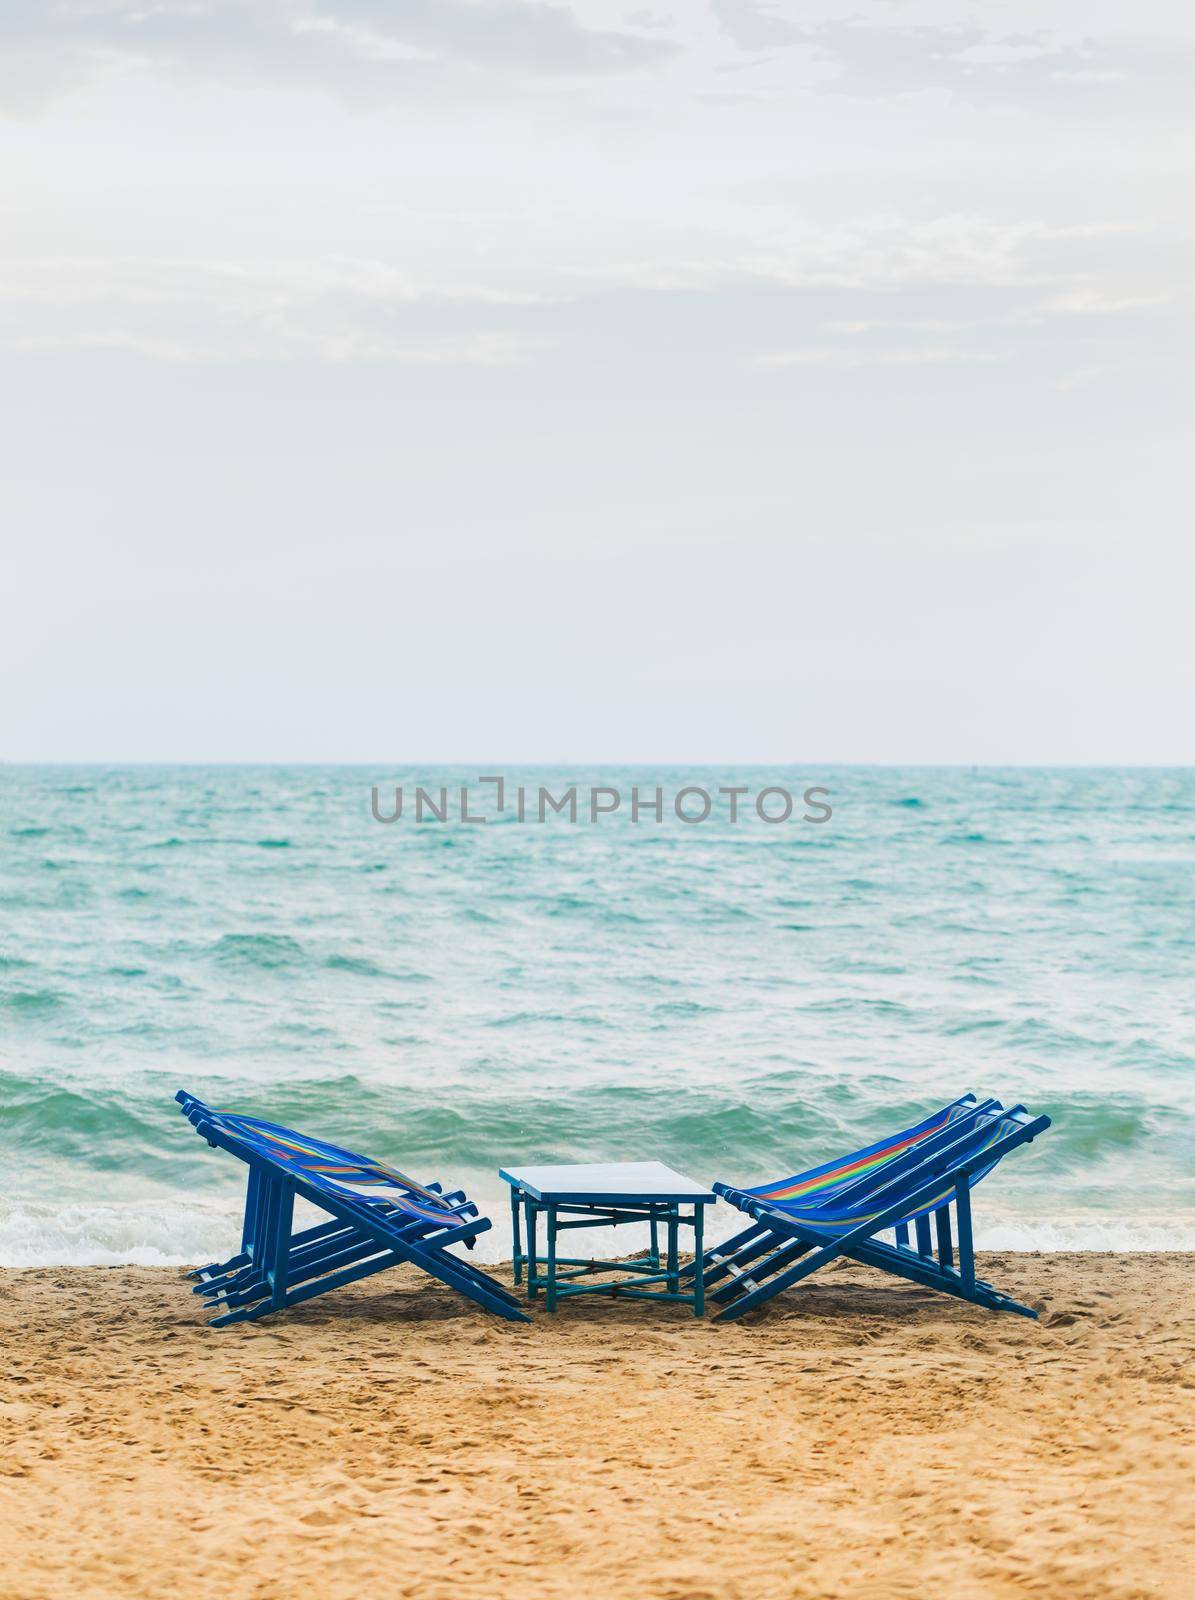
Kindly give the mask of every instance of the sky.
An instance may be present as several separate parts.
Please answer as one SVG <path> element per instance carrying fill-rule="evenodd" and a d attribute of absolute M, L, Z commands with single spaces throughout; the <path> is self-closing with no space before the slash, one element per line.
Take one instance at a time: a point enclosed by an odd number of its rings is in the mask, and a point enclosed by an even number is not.
<path fill-rule="evenodd" d="M 0 9 L 0 761 L 1195 762 L 1195 553 L 1191 524 L 1193 15 L 1180 4 L 937 0 L 210 0 L 5 0 Z"/>

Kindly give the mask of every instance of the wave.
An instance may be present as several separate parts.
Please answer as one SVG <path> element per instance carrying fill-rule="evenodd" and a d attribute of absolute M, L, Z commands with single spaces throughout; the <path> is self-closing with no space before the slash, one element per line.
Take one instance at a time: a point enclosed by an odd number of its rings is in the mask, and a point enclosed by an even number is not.
<path fill-rule="evenodd" d="M 893 1073 L 864 1074 L 843 1082 L 818 1069 L 776 1063 L 741 1072 L 736 1083 L 690 1081 L 682 1068 L 658 1068 L 651 1081 L 609 1073 L 605 1080 L 550 1080 L 532 1066 L 520 1071 L 483 1061 L 467 1072 L 394 1084 L 350 1071 L 304 1075 L 298 1068 L 268 1084 L 230 1062 L 220 1077 L 180 1067 L 168 1076 L 157 1070 L 96 1082 L 81 1076 L 32 1072 L 0 1064 L 3 1144 L 13 1155 L 42 1151 L 94 1169 L 120 1164 L 132 1181 L 184 1164 L 190 1174 L 192 1148 L 172 1100 L 177 1087 L 313 1132 L 434 1176 L 440 1171 L 485 1171 L 517 1152 L 529 1159 L 580 1161 L 610 1159 L 613 1146 L 629 1159 L 659 1159 L 702 1175 L 752 1183 L 799 1170 L 910 1124 L 969 1086 L 984 1093 L 991 1083 L 912 1087 Z M 1195 1144 L 1195 1109 L 1126 1093 L 1058 1092 L 1042 1098 L 1022 1086 L 1022 1099 L 1053 1116 L 1053 1126 L 1032 1152 L 1032 1181 L 1039 1186 L 1063 1175 L 1090 1183 L 1147 1149 L 1166 1156 Z M 597 1013 L 582 1020 L 587 1029 L 605 1020 Z M 1005 1085 L 1004 1101 L 1015 1101 L 1014 1085 Z"/>
<path fill-rule="evenodd" d="M 0 1200 L 0 1266 L 18 1268 L 45 1266 L 191 1266 L 228 1256 L 236 1247 L 240 1232 L 240 1206 L 233 1200 L 220 1205 L 200 1200 L 183 1202 L 158 1198 L 125 1203 L 77 1202 L 55 1205 L 28 1202 L 15 1204 Z"/>
<path fill-rule="evenodd" d="M 238 1246 L 241 1217 L 241 1196 L 230 1194 L 219 1200 L 152 1197 L 127 1202 L 79 1201 L 62 1204 L 0 1202 L 0 1268 L 121 1265 L 189 1267 L 229 1256 Z M 1018 1253 L 1076 1251 L 1127 1252 L 1195 1250 L 1195 1224 L 1025 1218 L 978 1227 L 975 1246 L 982 1251 Z M 468 1193 L 494 1221 L 494 1228 L 480 1239 L 472 1259 L 492 1266 L 510 1260 L 512 1242 L 508 1210 L 508 1191 L 489 1174 L 465 1174 L 463 1181 Z M 622 1255 L 646 1242 L 645 1229 L 620 1228 L 587 1233 L 587 1247 L 597 1255 Z M 708 1218 L 707 1239 L 711 1247 L 738 1230 L 743 1221 L 739 1212 L 719 1203 Z M 311 1220 L 302 1207 L 298 1223 Z"/>
<path fill-rule="evenodd" d="M 12 1013 L 37 1016 L 45 1015 L 58 1010 L 66 1003 L 63 995 L 53 990 L 16 990 L 0 996 L 0 1007 Z"/>
<path fill-rule="evenodd" d="M 915 1120 L 948 1096 L 914 1095 L 886 1076 L 835 1085 L 816 1072 L 789 1067 L 745 1075 L 738 1086 L 685 1084 L 675 1074 L 658 1084 L 502 1085 L 480 1068 L 472 1081 L 395 1086 L 365 1080 L 351 1073 L 278 1083 L 267 1089 L 246 1079 L 182 1081 L 193 1090 L 397 1163 L 420 1177 L 462 1182 L 496 1222 L 485 1251 L 491 1261 L 509 1253 L 505 1188 L 496 1179 L 497 1164 L 510 1159 L 573 1161 L 656 1158 L 707 1181 L 719 1177 L 748 1185 L 800 1170 Z M 235 1219 L 242 1174 L 237 1163 L 205 1149 L 175 1110 L 169 1085 L 155 1078 L 102 1085 L 56 1084 L 34 1076 L 2 1073 L 3 1144 L 18 1156 L 0 1213 L 0 1264 L 170 1264 L 220 1256 Z M 1055 1126 L 986 1188 L 976 1209 L 977 1243 L 989 1250 L 1135 1250 L 1195 1248 L 1195 1214 L 1176 1209 L 1162 1181 L 1138 1195 L 1133 1212 L 1113 1203 L 1149 1151 L 1181 1162 L 1195 1135 L 1195 1117 L 1124 1097 L 1111 1104 L 1091 1094 L 1046 1104 Z M 725 1228 L 712 1218 L 711 1240 L 730 1232 L 735 1218 L 727 1212 Z M 109 1198 L 116 1177 L 121 1203 Z"/>
<path fill-rule="evenodd" d="M 287 935 L 258 933 L 260 934 L 224 934 L 212 948 L 212 954 L 218 962 L 236 967 L 251 967 L 274 969 L 294 965 L 305 960 L 305 952 L 300 942 Z"/>
<path fill-rule="evenodd" d="M 333 954 L 325 959 L 324 965 L 327 970 L 349 973 L 359 976 L 382 978 L 387 978 L 391 976 L 385 969 L 367 958 L 338 954 Z"/>
<path fill-rule="evenodd" d="M 978 1227 L 975 1236 L 976 1248 L 982 1251 L 1001 1252 L 1062 1252 L 1066 1251 L 1135 1253 L 1159 1251 L 1195 1251 L 1195 1222 L 1181 1219 L 1121 1220 L 1076 1217 L 1062 1221 L 1045 1218 L 1030 1218 Z"/>

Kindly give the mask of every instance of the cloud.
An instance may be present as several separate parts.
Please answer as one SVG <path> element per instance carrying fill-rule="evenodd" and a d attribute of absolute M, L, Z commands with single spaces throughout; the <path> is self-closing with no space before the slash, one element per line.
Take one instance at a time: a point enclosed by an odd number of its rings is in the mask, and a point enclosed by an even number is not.
<path fill-rule="evenodd" d="M 803 79 L 805 86 L 855 98 L 881 99 L 934 90 L 944 91 L 961 101 L 992 106 L 1077 103 L 1103 108 L 1161 92 L 1186 99 L 1193 65 L 1189 42 L 1151 36 L 1050 30 L 999 32 L 947 16 L 942 21 L 894 22 L 883 16 L 810 19 L 807 8 L 790 18 L 762 0 L 710 0 L 722 32 L 744 53 L 797 46 L 796 55 L 821 75 Z"/>
<path fill-rule="evenodd" d="M 933 345 L 877 348 L 840 345 L 836 346 L 811 346 L 792 350 L 766 353 L 756 357 L 754 364 L 763 367 L 818 366 L 852 370 L 870 366 L 918 366 L 948 363 L 990 363 L 1002 358 L 996 352 L 970 349 L 955 346 Z"/>
<path fill-rule="evenodd" d="M 550 342 L 539 332 L 517 325 L 520 313 L 545 303 L 541 296 L 470 287 L 420 288 L 382 262 L 342 260 L 267 263 L 73 260 L 32 262 L 0 268 L 0 347 L 26 352 L 76 348 L 122 349 L 154 358 L 190 362 L 306 359 L 503 366 L 528 359 Z"/>
<path fill-rule="evenodd" d="M 852 19 L 803 26 L 799 36 L 834 73 L 820 87 L 851 97 L 876 99 L 940 89 L 971 103 L 1028 105 L 1082 99 L 1100 107 L 1143 92 L 1152 95 L 1163 89 L 1185 94 L 1192 68 L 1190 48 L 1172 41 L 1121 36 L 1107 37 L 1065 36 L 1049 31 L 999 34 L 967 24 L 892 24 Z"/>
<path fill-rule="evenodd" d="M 0 11 L 0 104 L 21 111 L 110 72 L 147 69 L 185 79 L 323 89 L 349 97 L 390 98 L 437 93 L 489 80 L 526 81 L 610 76 L 658 65 L 677 53 L 672 42 L 618 29 L 585 27 L 566 5 L 539 0 L 155 0 L 9 0 Z"/>
<path fill-rule="evenodd" d="M 757 368 L 815 368 L 851 371 L 872 368 L 941 368 L 956 365 L 1016 364 L 1017 372 L 1042 371 L 1059 390 L 1071 389 L 1104 374 L 1111 364 L 1154 359 L 1175 333 L 1164 296 L 1106 294 L 1086 286 L 1064 291 L 1029 283 L 1021 285 L 908 286 L 866 293 L 855 290 L 802 297 L 811 314 L 802 320 L 790 314 L 782 319 L 790 340 L 780 347 L 765 343 L 747 362 Z M 850 307 L 848 315 L 831 309 L 835 304 Z"/>
<path fill-rule="evenodd" d="M 947 319 L 939 317 L 880 316 L 859 320 L 842 320 L 829 324 L 830 331 L 851 336 L 908 331 L 933 335 L 955 335 L 996 328 L 1017 328 L 1036 327 L 1057 319 L 1083 319 L 1120 317 L 1126 314 L 1153 311 L 1167 304 L 1163 297 L 1142 295 L 1109 296 L 1089 288 L 1079 288 L 1072 291 L 1032 298 L 1026 303 L 1009 310 L 1000 310 L 967 319 Z"/>
<path fill-rule="evenodd" d="M 483 68 L 510 71 L 520 77 L 540 74 L 565 76 L 618 73 L 659 62 L 674 52 L 666 42 L 642 39 L 637 33 L 585 28 L 567 6 L 535 0 L 315 0 L 318 22 L 333 32 L 352 21 L 376 47 L 388 42 L 441 59 L 461 61 Z"/>
<path fill-rule="evenodd" d="M 503 366 L 526 362 L 554 347 L 577 349 L 617 328 L 641 350 L 655 323 L 666 341 L 669 328 L 701 322 L 699 341 L 711 361 L 756 360 L 762 365 L 905 365 L 984 360 L 1034 339 L 1095 338 L 1099 328 L 1139 332 L 1158 323 L 1161 301 L 1126 284 L 1100 283 L 1087 270 L 1092 238 L 1118 230 L 1093 224 L 1063 226 L 962 215 L 916 220 L 885 213 L 824 230 L 795 226 L 730 241 L 721 255 L 622 261 L 599 267 L 583 262 L 526 265 L 521 278 L 503 265 L 501 282 L 446 279 L 430 265 L 419 276 L 381 259 L 350 257 L 260 259 L 62 258 L 0 263 L 0 348 L 25 351 L 107 347 L 180 362 L 311 360 Z"/>
<path fill-rule="evenodd" d="M 785 19 L 776 15 L 773 7 L 760 0 L 711 0 L 711 8 L 722 30 L 743 50 L 754 51 L 798 42 L 802 35 L 801 30 Z"/>
<path fill-rule="evenodd" d="M 1052 224 L 1041 220 L 1004 221 L 975 213 L 960 212 L 918 219 L 882 211 L 831 227 L 815 227 L 796 222 L 731 238 L 721 254 L 631 261 L 595 268 L 575 266 L 571 275 L 591 282 L 661 291 L 706 291 L 749 282 L 793 288 L 899 289 L 914 286 L 1058 287 L 1079 290 L 1092 240 L 1132 231 L 1117 223 Z"/>

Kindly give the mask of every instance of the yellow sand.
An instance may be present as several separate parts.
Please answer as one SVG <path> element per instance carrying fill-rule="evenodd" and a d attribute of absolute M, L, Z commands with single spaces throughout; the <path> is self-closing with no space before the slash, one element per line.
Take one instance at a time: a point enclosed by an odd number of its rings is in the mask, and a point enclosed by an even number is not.
<path fill-rule="evenodd" d="M 985 1274 L 1043 1310 L 1039 1324 L 964 1306 L 855 1268 L 839 1269 L 736 1325 L 698 1324 L 682 1310 L 603 1301 L 573 1303 L 525 1328 L 497 1322 L 411 1272 L 395 1272 L 274 1320 L 212 1333 L 178 1272 L 162 1269 L 48 1269 L 0 1274 L 0 1595 L 25 1600 L 302 1599 L 537 1600 L 548 1597 L 750 1600 L 803 1596 L 1046 1597 L 1050 1600 L 1195 1596 L 1195 1520 L 1195 1256 L 1087 1255 L 989 1257 Z"/>

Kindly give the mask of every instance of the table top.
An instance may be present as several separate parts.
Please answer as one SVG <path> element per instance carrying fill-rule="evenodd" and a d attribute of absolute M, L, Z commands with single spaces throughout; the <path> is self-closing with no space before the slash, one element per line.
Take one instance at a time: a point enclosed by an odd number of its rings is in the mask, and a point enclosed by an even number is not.
<path fill-rule="evenodd" d="M 657 1162 L 632 1162 L 499 1168 L 499 1177 L 536 1199 L 552 1203 L 578 1202 L 586 1204 L 646 1201 L 705 1204 L 714 1202 L 716 1197 L 709 1189 Z"/>

